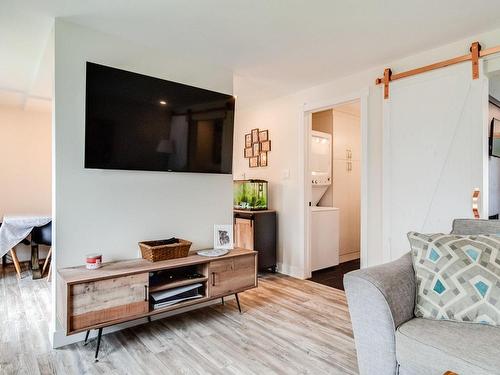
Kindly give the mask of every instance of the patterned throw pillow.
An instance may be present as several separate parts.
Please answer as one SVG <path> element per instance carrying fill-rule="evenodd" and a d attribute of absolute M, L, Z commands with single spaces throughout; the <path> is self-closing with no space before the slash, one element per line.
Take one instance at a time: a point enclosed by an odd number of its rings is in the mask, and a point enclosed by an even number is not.
<path fill-rule="evenodd" d="M 500 237 L 493 235 L 464 236 L 439 234 L 427 235 L 411 232 L 407 234 L 411 245 L 413 265 L 415 270 L 417 287 L 415 313 L 417 317 L 479 323 L 500 326 Z"/>

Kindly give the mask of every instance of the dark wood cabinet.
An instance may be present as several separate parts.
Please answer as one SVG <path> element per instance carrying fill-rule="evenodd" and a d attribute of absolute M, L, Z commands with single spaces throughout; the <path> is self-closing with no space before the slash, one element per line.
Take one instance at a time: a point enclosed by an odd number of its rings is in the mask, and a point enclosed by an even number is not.
<path fill-rule="evenodd" d="M 276 211 L 271 210 L 259 211 L 254 211 L 234 210 L 234 239 L 236 248 L 237 247 L 258 251 L 258 270 L 269 270 L 276 271 L 276 247 L 277 243 L 276 232 Z"/>

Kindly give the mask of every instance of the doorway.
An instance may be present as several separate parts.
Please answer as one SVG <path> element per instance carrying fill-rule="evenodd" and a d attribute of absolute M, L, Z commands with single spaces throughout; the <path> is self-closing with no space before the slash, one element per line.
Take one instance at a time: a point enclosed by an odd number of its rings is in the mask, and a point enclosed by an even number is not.
<path fill-rule="evenodd" d="M 306 277 L 313 281 L 343 290 L 343 274 L 366 265 L 366 243 L 365 239 L 366 221 L 366 164 L 362 150 L 366 150 L 366 109 L 367 95 L 356 95 L 342 100 L 332 101 L 329 105 L 313 106 L 304 111 L 304 161 L 305 243 L 304 268 Z"/>

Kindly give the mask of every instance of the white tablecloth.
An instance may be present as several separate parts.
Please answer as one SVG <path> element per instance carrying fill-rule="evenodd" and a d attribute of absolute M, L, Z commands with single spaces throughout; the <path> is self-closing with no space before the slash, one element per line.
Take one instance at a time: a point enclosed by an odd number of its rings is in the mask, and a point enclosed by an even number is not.
<path fill-rule="evenodd" d="M 29 235 L 33 228 L 45 225 L 51 221 L 51 216 L 5 216 L 2 221 L 2 224 L 0 228 L 0 257 L 9 252 L 14 246 L 18 244 Z"/>

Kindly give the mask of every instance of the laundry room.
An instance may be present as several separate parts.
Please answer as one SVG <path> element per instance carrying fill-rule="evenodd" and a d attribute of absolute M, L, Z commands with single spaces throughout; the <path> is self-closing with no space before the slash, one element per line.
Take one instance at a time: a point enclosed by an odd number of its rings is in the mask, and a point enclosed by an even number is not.
<path fill-rule="evenodd" d="M 312 113 L 309 162 L 311 177 L 310 256 L 312 276 L 311 280 L 343 290 L 342 278 L 345 273 L 360 267 L 360 195 L 361 159 L 360 101 L 356 100 L 317 112 Z"/>

